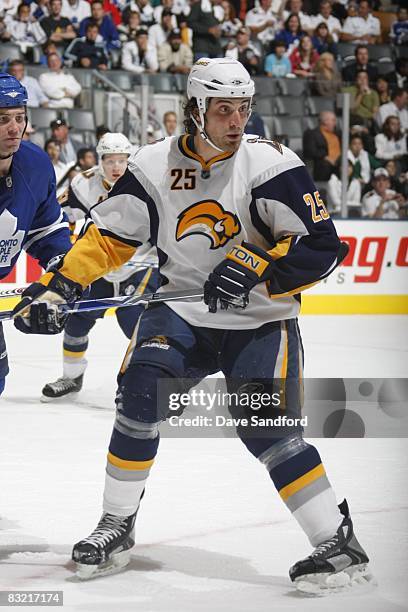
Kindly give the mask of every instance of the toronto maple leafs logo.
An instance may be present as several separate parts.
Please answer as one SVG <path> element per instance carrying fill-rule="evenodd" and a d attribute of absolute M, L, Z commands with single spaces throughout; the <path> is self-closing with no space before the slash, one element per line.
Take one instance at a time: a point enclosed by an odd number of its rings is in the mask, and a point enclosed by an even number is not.
<path fill-rule="evenodd" d="M 17 219 L 6 208 L 0 216 L 0 267 L 10 267 L 13 259 L 20 251 L 25 234 L 25 232 L 21 230 L 17 230 Z"/>

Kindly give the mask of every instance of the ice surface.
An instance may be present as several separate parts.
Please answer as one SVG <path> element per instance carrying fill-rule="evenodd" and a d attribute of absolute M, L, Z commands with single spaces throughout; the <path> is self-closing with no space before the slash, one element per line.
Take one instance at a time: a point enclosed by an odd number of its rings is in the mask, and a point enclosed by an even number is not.
<path fill-rule="evenodd" d="M 39 398 L 42 385 L 60 376 L 61 337 L 25 337 L 8 324 L 6 331 L 12 371 L 0 404 L 0 589 L 64 590 L 64 609 L 85 612 L 225 612 L 309 611 L 388 612 L 407 610 L 408 534 L 407 440 L 393 439 L 321 439 L 316 442 L 339 500 L 347 495 L 357 533 L 372 559 L 371 565 L 380 585 L 375 590 L 363 594 L 354 592 L 317 599 L 305 598 L 293 591 L 287 572 L 290 565 L 311 551 L 308 542 L 280 500 L 264 469 L 250 456 L 238 440 L 230 439 L 163 439 L 137 522 L 137 542 L 129 569 L 119 574 L 83 583 L 76 581 L 70 559 L 72 544 L 92 531 L 100 514 L 106 452 L 112 426 L 115 377 L 127 342 L 111 317 L 92 330 L 84 389 L 75 403 L 41 404 Z M 408 325 L 406 317 L 307 317 L 300 319 L 306 353 L 306 375 L 320 377 L 405 377 L 408 369 L 407 348 Z"/>

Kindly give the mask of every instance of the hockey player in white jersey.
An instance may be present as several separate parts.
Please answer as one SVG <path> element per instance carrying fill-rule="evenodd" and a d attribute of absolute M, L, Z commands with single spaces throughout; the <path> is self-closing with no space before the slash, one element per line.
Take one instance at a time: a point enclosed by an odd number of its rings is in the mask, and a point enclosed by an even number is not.
<path fill-rule="evenodd" d="M 92 209 L 92 221 L 55 273 L 45 275 L 27 291 L 16 311 L 15 325 L 27 333 L 40 315 L 30 309 L 31 298 L 47 305 L 51 331 L 64 325 L 65 314 L 56 314 L 53 304 L 62 298 L 70 304 L 78 291 L 103 273 L 129 259 L 147 241 L 157 246 L 162 280 L 161 292 L 203 286 L 205 303 L 173 302 L 149 306 L 140 318 L 118 378 L 117 412 L 108 454 L 102 516 L 94 532 L 74 546 L 73 555 L 80 576 L 87 577 L 112 571 L 127 564 L 134 541 L 134 522 L 159 445 L 159 428 L 170 408 L 158 393 L 159 382 L 173 382 L 173 388 L 183 393 L 207 375 L 221 370 L 226 378 L 228 391 L 238 393 L 228 410 L 236 417 L 250 417 L 252 408 L 239 405 L 239 394 L 243 389 L 270 392 L 277 383 L 283 398 L 280 407 L 266 409 L 266 416 L 300 416 L 303 351 L 297 319 L 300 308 L 300 293 L 329 275 L 344 258 L 348 248 L 341 243 L 322 200 L 302 161 L 291 151 L 278 143 L 242 134 L 251 111 L 254 84 L 245 68 L 237 60 L 201 58 L 193 67 L 187 80 L 186 135 L 168 138 L 140 149 L 129 161 L 128 170 L 116 184 L 106 200 Z M 248 450 L 264 465 L 281 498 L 310 541 L 315 551 L 290 569 L 290 577 L 301 591 L 313 592 L 366 579 L 368 557 L 356 539 L 345 499 L 339 506 L 317 449 L 303 439 L 300 428 L 250 427 L 243 419 L 236 432 Z M 273 530 L 268 545 L 273 547 Z"/>
<path fill-rule="evenodd" d="M 92 206 L 106 199 L 110 190 L 115 183 L 125 172 L 130 154 L 133 148 L 126 136 L 121 133 L 106 133 L 99 141 L 96 149 L 99 159 L 99 164 L 89 170 L 79 174 L 74 178 L 70 186 L 60 198 L 60 204 L 67 215 L 72 228 L 87 216 Z M 52 401 L 79 392 L 82 388 L 84 373 L 87 366 L 86 351 L 88 347 L 88 335 L 98 318 L 103 318 L 106 311 L 76 313 L 70 316 L 65 327 L 63 342 L 63 375 L 55 381 L 46 384 L 42 391 L 42 401 Z M 155 291 L 158 285 L 157 256 L 154 247 L 146 245 L 126 263 L 118 269 L 95 281 L 91 286 L 90 297 L 94 299 L 123 295 L 131 295 L 136 292 Z M 129 338 L 144 307 L 140 305 L 116 311 L 117 320 L 124 334 Z"/>

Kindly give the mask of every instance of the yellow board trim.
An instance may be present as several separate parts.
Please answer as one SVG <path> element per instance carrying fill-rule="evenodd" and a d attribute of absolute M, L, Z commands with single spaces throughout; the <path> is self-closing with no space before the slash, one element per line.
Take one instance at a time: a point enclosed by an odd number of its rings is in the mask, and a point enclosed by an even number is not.
<path fill-rule="evenodd" d="M 290 497 L 319 478 L 325 475 L 324 465 L 320 464 L 305 474 L 284 487 L 278 492 L 284 502 Z"/>
<path fill-rule="evenodd" d="M 310 315 L 324 314 L 327 315 L 362 315 L 366 314 L 375 315 L 381 314 L 402 315 L 408 314 L 408 295 L 318 295 L 304 294 L 302 298 L 301 314 Z"/>
<path fill-rule="evenodd" d="M 143 461 L 138 461 L 124 460 L 119 458 L 112 454 L 113 453 L 108 452 L 107 458 L 109 463 L 114 466 L 122 469 L 129 470 L 143 470 L 148 469 L 154 464 L 154 459 Z"/>
<path fill-rule="evenodd" d="M 82 358 L 85 355 L 86 351 L 76 352 L 63 349 L 63 353 L 64 357 L 78 358 Z"/>

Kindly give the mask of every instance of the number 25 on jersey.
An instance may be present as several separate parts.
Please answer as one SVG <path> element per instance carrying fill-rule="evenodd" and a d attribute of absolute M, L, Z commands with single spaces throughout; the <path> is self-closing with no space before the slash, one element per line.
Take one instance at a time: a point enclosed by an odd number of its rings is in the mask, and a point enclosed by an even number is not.
<path fill-rule="evenodd" d="M 306 205 L 310 207 L 313 222 L 317 223 L 323 220 L 326 220 L 330 218 L 330 216 L 327 210 L 323 201 L 320 196 L 319 191 L 315 191 L 313 195 L 309 193 L 304 194 L 303 198 Z"/>

